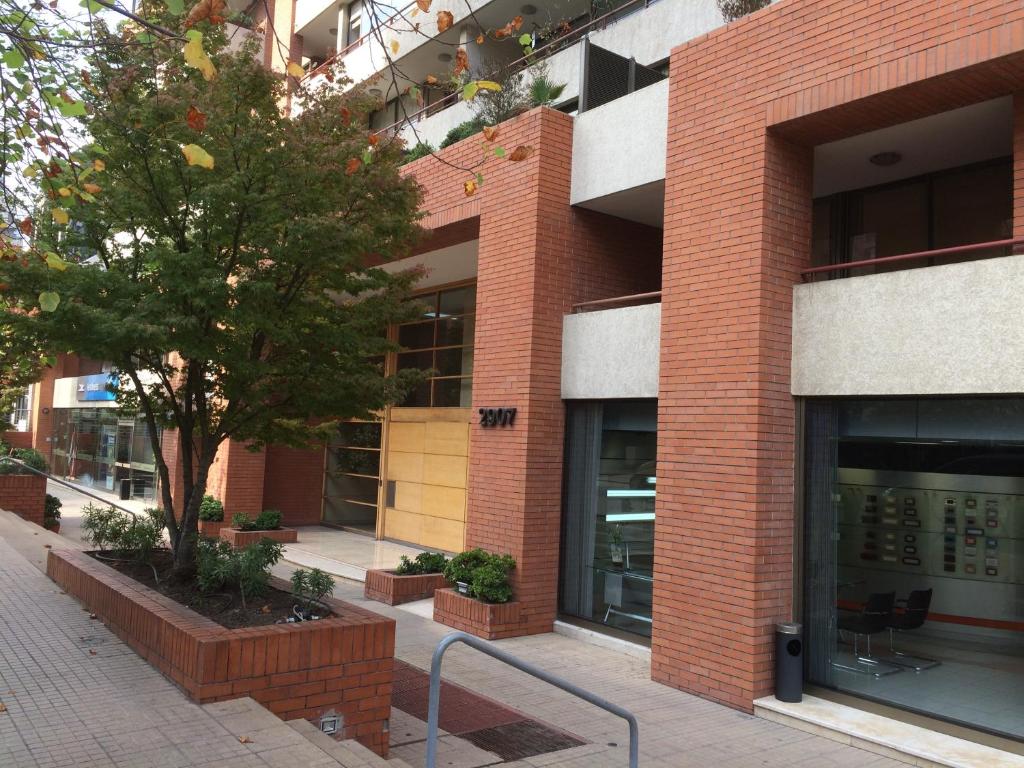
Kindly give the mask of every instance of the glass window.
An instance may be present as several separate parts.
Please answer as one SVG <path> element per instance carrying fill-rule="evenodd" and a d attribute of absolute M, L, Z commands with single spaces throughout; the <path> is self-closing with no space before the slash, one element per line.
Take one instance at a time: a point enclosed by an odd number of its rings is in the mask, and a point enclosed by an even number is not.
<path fill-rule="evenodd" d="M 363 17 L 362 0 L 357 0 L 349 4 L 347 10 L 347 24 L 344 44 L 347 47 L 352 45 L 358 41 L 362 35 L 362 21 Z"/>
<path fill-rule="evenodd" d="M 656 475 L 657 401 L 609 401 L 568 403 L 561 598 L 564 613 L 641 635 L 650 636 L 653 576 Z"/>
<path fill-rule="evenodd" d="M 380 479 L 380 460 L 382 425 L 378 422 L 351 422 L 340 425 L 328 447 L 324 497 L 323 521 L 375 535 Z"/>
<path fill-rule="evenodd" d="M 804 606 L 808 675 L 811 682 L 1017 739 L 1024 737 L 1019 692 L 1024 683 L 1021 649 L 1024 624 L 1024 399 L 816 400 L 806 402 Z"/>
<path fill-rule="evenodd" d="M 428 319 L 399 326 L 397 335 L 399 344 L 406 350 L 396 355 L 396 370 L 418 369 L 430 372 L 431 379 L 411 392 L 401 404 L 405 407 L 470 407 L 472 395 L 473 345 L 475 330 L 475 284 L 423 295 L 414 299 L 423 309 L 423 317 Z"/>
<path fill-rule="evenodd" d="M 16 400 L 9 419 L 13 431 L 26 432 L 30 430 L 32 394 L 32 388 L 30 385 Z"/>

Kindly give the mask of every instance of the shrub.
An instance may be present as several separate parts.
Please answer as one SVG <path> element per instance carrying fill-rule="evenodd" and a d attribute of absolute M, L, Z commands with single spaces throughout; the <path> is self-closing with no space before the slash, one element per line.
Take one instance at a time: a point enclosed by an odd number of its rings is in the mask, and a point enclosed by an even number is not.
<path fill-rule="evenodd" d="M 412 560 L 406 556 L 401 556 L 399 565 L 395 570 L 396 575 L 411 575 L 443 573 L 448 562 L 447 558 L 442 553 L 421 552 Z"/>
<path fill-rule="evenodd" d="M 4 443 L 3 448 L 0 452 L 13 458 L 23 462 L 29 467 L 40 472 L 48 472 L 48 466 L 44 456 L 40 452 L 30 448 L 16 448 L 12 450 L 8 449 Z M 7 475 L 33 474 L 20 465 L 10 462 L 0 462 L 0 474 Z"/>
<path fill-rule="evenodd" d="M 240 593 L 243 608 L 247 608 L 247 600 L 265 594 L 269 582 L 270 568 L 281 559 L 282 545 L 267 539 L 263 539 L 239 551 L 223 540 L 202 539 L 198 545 L 196 567 L 196 584 L 204 594 L 227 587 Z"/>
<path fill-rule="evenodd" d="M 479 547 L 456 555 L 446 565 L 443 572 L 447 581 L 451 583 L 461 582 L 470 583 L 472 574 L 474 570 L 485 563 L 491 555 Z"/>
<path fill-rule="evenodd" d="M 200 505 L 198 516 L 200 520 L 212 522 L 221 522 L 224 518 L 224 508 L 222 503 L 217 499 L 210 495 L 205 495 Z"/>
<path fill-rule="evenodd" d="M 474 135 L 482 130 L 484 126 L 484 122 L 478 118 L 474 118 L 458 125 L 449 131 L 438 147 L 442 149 L 457 143 L 462 140 Z"/>
<path fill-rule="evenodd" d="M 402 160 L 403 165 L 429 155 L 435 151 L 433 147 L 428 143 L 421 141 L 404 153 Z"/>
<path fill-rule="evenodd" d="M 44 518 L 44 522 L 49 522 L 56 523 L 60 520 L 62 503 L 60 499 L 50 494 L 46 494 L 45 501 Z"/>
<path fill-rule="evenodd" d="M 150 562 L 153 550 L 162 545 L 165 520 L 163 510 L 147 508 L 142 515 L 135 516 L 117 509 L 112 506 L 100 507 L 90 503 L 83 509 L 84 517 L 82 525 L 86 540 L 102 551 L 110 551 L 139 562 Z"/>
<path fill-rule="evenodd" d="M 232 526 L 243 531 L 259 531 L 274 530 L 280 527 L 282 515 L 280 511 L 267 509 L 260 513 L 253 519 L 246 513 L 241 512 L 233 514 L 232 521 Z"/>
<path fill-rule="evenodd" d="M 770 4 L 771 0 L 718 0 L 717 4 L 726 22 L 730 22 L 754 12 Z"/>
<path fill-rule="evenodd" d="M 489 555 L 487 562 L 474 569 L 471 575 L 469 590 L 470 595 L 487 603 L 506 603 L 512 598 L 512 589 L 509 583 L 509 573 L 515 566 L 515 561 L 510 555 Z"/>
<path fill-rule="evenodd" d="M 334 579 L 328 574 L 316 568 L 310 570 L 298 569 L 293 572 L 291 582 L 293 592 L 300 601 L 300 611 L 305 619 L 312 618 L 314 608 L 316 603 L 322 602 L 323 598 L 332 591 L 335 585 Z"/>

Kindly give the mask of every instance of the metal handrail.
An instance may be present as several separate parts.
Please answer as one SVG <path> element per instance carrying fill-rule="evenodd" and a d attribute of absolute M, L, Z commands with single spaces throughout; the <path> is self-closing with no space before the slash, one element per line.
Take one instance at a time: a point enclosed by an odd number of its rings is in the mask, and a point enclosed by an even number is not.
<path fill-rule="evenodd" d="M 1024 244 L 1024 237 L 1007 239 L 910 253 L 814 267 L 800 271 L 802 278 L 806 280 L 808 276 L 819 274 L 882 264 L 899 263 L 927 258 L 948 256 L 1000 247 L 1015 247 Z"/>
<path fill-rule="evenodd" d="M 634 6 L 641 5 L 646 8 L 657 0 L 630 0 L 618 7 L 546 43 L 529 54 L 512 61 L 506 68 L 511 72 L 524 70 L 563 49 L 577 44 L 591 28 Z M 381 134 L 394 130 L 404 124 L 420 120 L 426 112 L 430 116 L 446 109 L 461 100 L 463 91 L 457 90 L 434 103 L 426 106 L 383 128 L 379 129 L 374 133 Z M 554 51 L 546 50 L 557 44 L 559 48 Z M 446 107 L 437 108 L 445 103 Z M 576 40 L 570 40 L 575 36 Z"/>
<path fill-rule="evenodd" d="M 139 513 L 111 502 L 104 498 L 85 490 L 78 486 L 41 470 L 36 469 L 30 466 L 23 461 L 7 455 L 0 455 L 0 463 L 7 462 L 11 462 L 34 474 L 45 477 L 49 481 L 54 482 L 86 496 L 101 502 L 105 505 L 132 516 L 132 526 L 136 524 L 139 517 Z"/>
<path fill-rule="evenodd" d="M 572 305 L 572 310 L 574 313 L 604 306 L 612 306 L 636 302 L 639 303 L 648 302 L 653 303 L 653 300 L 660 300 L 662 296 L 662 291 L 655 291 L 643 293 L 577 303 Z"/>
<path fill-rule="evenodd" d="M 442 639 L 433 653 L 430 678 L 426 768 L 436 768 L 440 696 L 441 666 L 444 654 L 451 645 L 461 642 L 481 652 L 552 685 L 626 720 L 629 726 L 630 741 L 629 754 L 629 768 L 638 768 L 638 757 L 639 737 L 637 720 L 632 713 L 588 691 L 498 649 L 491 644 L 464 632 L 453 632 Z"/>

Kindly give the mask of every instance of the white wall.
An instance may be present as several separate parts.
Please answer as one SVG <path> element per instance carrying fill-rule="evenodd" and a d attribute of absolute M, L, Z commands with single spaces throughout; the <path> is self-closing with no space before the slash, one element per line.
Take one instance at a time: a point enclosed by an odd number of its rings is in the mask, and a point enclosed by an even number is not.
<path fill-rule="evenodd" d="M 988 394 L 1024 393 L 1024 301 L 1020 298 L 1024 279 L 1024 256 L 1010 256 L 794 286 L 792 392 L 798 396 Z"/>
<path fill-rule="evenodd" d="M 658 396 L 661 308 L 660 303 L 567 315 L 563 318 L 563 330 L 561 395 L 563 399 L 653 398 Z"/>
<path fill-rule="evenodd" d="M 575 205 L 607 195 L 665 179 L 667 144 L 668 80 L 664 80 L 577 116 L 574 123 L 570 202 Z"/>

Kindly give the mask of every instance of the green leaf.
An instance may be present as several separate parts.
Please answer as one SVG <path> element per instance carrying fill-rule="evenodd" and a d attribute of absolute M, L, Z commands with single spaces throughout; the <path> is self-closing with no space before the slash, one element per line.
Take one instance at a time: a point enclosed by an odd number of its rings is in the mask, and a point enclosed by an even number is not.
<path fill-rule="evenodd" d="M 476 175 L 476 180 L 478 187 L 482 187 L 484 183 L 484 178 L 482 174 L 478 172 Z"/>
<path fill-rule="evenodd" d="M 495 146 L 493 150 L 494 155 L 499 158 L 503 158 L 506 156 L 506 152 L 504 148 L 500 146 Z"/>
<path fill-rule="evenodd" d="M 143 44 L 147 44 L 152 43 L 155 39 L 151 33 L 147 32 L 140 32 L 136 34 L 136 41 Z"/>
<path fill-rule="evenodd" d="M 79 6 L 88 9 L 90 13 L 95 14 L 103 10 L 104 6 L 94 0 L 80 0 Z"/>
<path fill-rule="evenodd" d="M 61 114 L 66 117 L 86 116 L 85 102 L 76 100 L 70 103 L 62 101 L 61 100 L 60 109 Z"/>
<path fill-rule="evenodd" d="M 469 82 L 463 88 L 463 100 L 469 101 L 476 97 L 480 87 L 474 82 Z"/>
<path fill-rule="evenodd" d="M 63 271 L 67 268 L 68 264 L 61 259 L 59 255 L 53 252 L 46 252 L 45 257 L 46 265 L 51 269 L 58 271 Z"/>
<path fill-rule="evenodd" d="M 169 12 L 175 16 L 181 15 L 184 11 L 184 5 L 183 0 L 166 0 L 166 4 Z"/>
<path fill-rule="evenodd" d="M 520 45 L 525 46 L 530 46 L 532 43 L 532 35 L 524 33 L 519 37 L 518 41 Z"/>
<path fill-rule="evenodd" d="M 3 63 L 7 66 L 13 69 L 17 69 L 24 65 L 25 59 L 22 53 L 17 48 L 12 48 L 4 53 L 2 57 Z"/>
<path fill-rule="evenodd" d="M 40 293 L 38 298 L 41 310 L 45 312 L 54 312 L 57 308 L 60 302 L 60 296 L 55 292 L 49 291 L 45 291 Z"/>
<path fill-rule="evenodd" d="M 367 149 L 363 151 L 361 159 L 364 165 L 370 165 L 373 159 L 373 155 L 370 149 Z"/>

